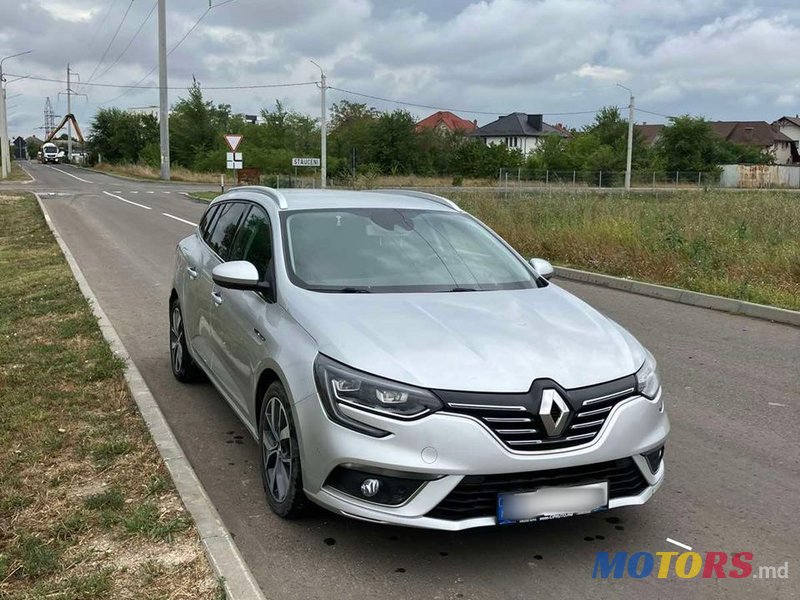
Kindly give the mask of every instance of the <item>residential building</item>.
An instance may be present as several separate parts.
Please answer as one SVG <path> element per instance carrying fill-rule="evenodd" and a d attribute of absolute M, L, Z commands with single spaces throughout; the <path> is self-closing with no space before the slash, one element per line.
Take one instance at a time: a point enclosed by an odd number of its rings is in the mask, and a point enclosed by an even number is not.
<path fill-rule="evenodd" d="M 449 111 L 439 111 L 416 123 L 415 130 L 418 132 L 429 130 L 433 130 L 441 132 L 449 132 L 465 134 L 471 134 L 477 127 L 477 121 L 471 121 L 462 118 Z"/>
<path fill-rule="evenodd" d="M 772 123 L 773 127 L 777 127 L 780 132 L 790 138 L 794 143 L 793 145 L 792 162 L 796 163 L 800 163 L 800 117 L 796 113 L 795 117 L 784 116 Z"/>
<path fill-rule="evenodd" d="M 797 152 L 797 143 L 777 128 L 764 121 L 713 121 L 709 123 L 713 132 L 720 138 L 734 143 L 759 147 L 763 151 L 773 155 L 775 164 L 792 164 Z M 651 124 L 636 125 L 637 131 L 641 134 L 646 144 L 651 145 L 656 143 L 665 125 Z"/>
<path fill-rule="evenodd" d="M 531 114 L 516 112 L 500 117 L 494 121 L 474 131 L 470 136 L 483 140 L 487 145 L 504 144 L 509 147 L 518 149 L 526 156 L 533 152 L 538 146 L 545 135 L 558 135 L 564 137 L 570 137 L 569 131 L 560 126 L 553 126 L 544 122 L 542 114 Z"/>

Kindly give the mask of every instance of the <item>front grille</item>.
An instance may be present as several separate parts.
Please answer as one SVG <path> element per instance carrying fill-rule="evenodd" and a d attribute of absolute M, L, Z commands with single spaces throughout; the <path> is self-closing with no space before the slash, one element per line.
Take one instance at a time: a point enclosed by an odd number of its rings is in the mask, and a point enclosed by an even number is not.
<path fill-rule="evenodd" d="M 531 452 L 569 448 L 592 441 L 601 430 L 607 417 L 615 406 L 636 394 L 636 377 L 632 375 L 620 379 L 597 385 L 569 390 L 563 388 L 551 380 L 543 379 L 536 380 L 529 391 L 523 394 L 505 394 L 477 393 L 436 390 L 436 394 L 444 401 L 446 412 L 474 417 L 487 426 L 500 441 L 512 450 Z M 549 435 L 539 412 L 543 392 L 548 389 L 555 389 L 569 408 L 565 427 L 556 435 Z M 553 406 L 551 418 L 558 416 L 559 409 Z"/>
<path fill-rule="evenodd" d="M 544 486 L 570 486 L 609 481 L 609 499 L 635 495 L 639 493 L 647 487 L 647 483 L 631 457 L 619 460 L 567 468 L 521 473 L 479 476 L 466 476 L 427 516 L 433 518 L 452 520 L 460 520 L 479 517 L 496 516 L 498 493 L 529 492 Z"/>

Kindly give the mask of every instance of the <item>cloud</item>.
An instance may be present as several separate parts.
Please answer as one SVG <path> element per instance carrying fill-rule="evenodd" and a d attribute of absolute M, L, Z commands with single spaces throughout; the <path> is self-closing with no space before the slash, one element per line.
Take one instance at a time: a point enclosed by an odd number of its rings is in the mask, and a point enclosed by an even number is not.
<path fill-rule="evenodd" d="M 622 82 L 629 78 L 629 73 L 624 69 L 585 63 L 571 73 L 581 78 L 586 78 L 608 82 Z"/>
<path fill-rule="evenodd" d="M 463 116 L 483 123 L 512 110 L 552 113 L 594 110 L 608 104 L 627 104 L 627 94 L 613 85 L 621 80 L 634 91 L 640 108 L 666 114 L 694 113 L 721 119 L 775 119 L 780 111 L 799 111 L 800 91 L 791 76 L 796 70 L 796 48 L 800 47 L 800 8 L 792 3 L 734 0 L 462 0 L 298 0 L 286 1 L 238 0 L 210 10 L 183 43 L 169 57 L 169 85 L 182 88 L 195 76 L 207 87 L 314 81 L 319 75 L 310 58 L 324 65 L 331 85 L 372 95 L 464 110 Z M 94 70 L 129 2 L 104 0 L 19 0 L 0 17 L 0 57 L 33 47 L 35 53 L 3 64 L 7 72 L 63 79 L 68 61 L 84 82 Z M 156 65 L 156 15 L 145 21 L 153 2 L 134 2 L 120 33 L 96 72 L 95 83 L 135 84 Z M 278 98 L 292 108 L 316 115 L 319 90 L 310 86 L 252 91 L 216 90 L 206 95 L 216 103 L 230 103 L 235 111 L 253 112 Z M 9 89 L 22 95 L 11 119 L 11 133 L 29 134 L 42 124 L 41 110 L 48 95 L 60 114 L 64 113 L 63 83 L 28 80 L 12 83 Z M 99 105 L 111 101 L 122 108 L 158 103 L 157 90 L 94 87 L 76 84 L 90 99 L 76 101 L 76 114 L 85 126 Z M 206 10 L 206 3 L 195 0 L 170 0 L 168 7 L 168 47 L 173 47 Z M 346 98 L 390 109 L 401 105 L 352 97 L 331 89 L 330 102 Z M 552 115 L 551 120 L 578 126 L 592 119 L 592 115 Z M 121 58 L 120 54 L 141 24 L 142 30 Z M 430 110 L 408 107 L 413 113 L 424 117 Z M 157 85 L 156 71 L 142 85 Z M 184 93 L 170 90 L 172 102 Z"/>

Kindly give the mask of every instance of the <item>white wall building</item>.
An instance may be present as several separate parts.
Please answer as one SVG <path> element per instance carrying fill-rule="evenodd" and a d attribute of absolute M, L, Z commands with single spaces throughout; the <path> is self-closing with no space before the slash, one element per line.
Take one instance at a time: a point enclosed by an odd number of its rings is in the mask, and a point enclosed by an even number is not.
<path fill-rule="evenodd" d="M 495 121 L 475 130 L 470 136 L 481 139 L 488 145 L 503 144 L 511 148 L 519 149 L 526 157 L 537 148 L 543 136 L 553 134 L 568 137 L 568 133 L 561 128 L 544 123 L 541 114 L 529 114 L 516 112 L 505 116 L 501 116 Z"/>

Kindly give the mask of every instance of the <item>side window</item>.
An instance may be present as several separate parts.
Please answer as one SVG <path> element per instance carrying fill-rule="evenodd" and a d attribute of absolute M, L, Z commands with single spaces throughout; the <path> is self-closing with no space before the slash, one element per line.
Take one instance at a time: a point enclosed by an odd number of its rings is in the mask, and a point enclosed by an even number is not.
<path fill-rule="evenodd" d="M 215 216 L 219 209 L 219 205 L 214 205 L 208 209 L 204 214 L 199 225 L 199 231 L 202 238 L 207 242 L 208 240 L 208 235 Z"/>
<path fill-rule="evenodd" d="M 260 208 L 254 206 L 241 226 L 233 245 L 228 260 L 246 260 L 252 263 L 258 271 L 260 280 L 265 281 L 269 264 L 272 259 L 272 244 L 270 222 L 267 214 Z"/>
<path fill-rule="evenodd" d="M 237 231 L 238 224 L 249 205 L 242 203 L 233 202 L 224 204 L 218 211 L 210 228 L 207 242 L 209 246 L 223 261 L 227 260 L 227 256 Z"/>

